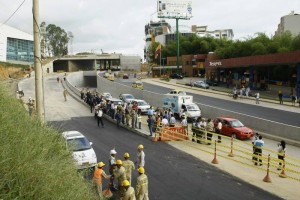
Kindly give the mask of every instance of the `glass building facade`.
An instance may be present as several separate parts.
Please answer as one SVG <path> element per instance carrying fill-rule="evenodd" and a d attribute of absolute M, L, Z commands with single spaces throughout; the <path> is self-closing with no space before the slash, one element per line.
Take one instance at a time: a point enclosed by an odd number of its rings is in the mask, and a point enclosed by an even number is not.
<path fill-rule="evenodd" d="M 9 38 L 8 36 L 7 41 L 7 52 L 6 59 L 9 60 L 19 61 L 33 63 L 34 61 L 34 53 L 33 51 L 34 45 L 33 41 L 19 39 L 13 38 Z"/>

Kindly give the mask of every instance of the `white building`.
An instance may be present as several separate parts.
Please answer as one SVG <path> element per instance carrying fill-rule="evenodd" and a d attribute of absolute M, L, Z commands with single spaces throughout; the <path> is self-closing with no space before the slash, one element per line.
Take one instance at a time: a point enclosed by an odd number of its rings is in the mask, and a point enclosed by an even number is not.
<path fill-rule="evenodd" d="M 215 30 L 211 31 L 207 30 L 207 26 L 202 26 L 192 25 L 192 33 L 196 33 L 199 37 L 205 37 L 209 36 L 213 37 L 217 39 L 225 39 L 232 40 L 234 36 L 233 31 L 232 29 L 223 29 Z"/>
<path fill-rule="evenodd" d="M 15 28 L 14 28 L 4 24 L 0 25 L 0 61 L 24 64 L 32 64 L 34 61 L 34 54 L 33 50 L 34 46 L 33 39 L 33 35 L 27 33 L 19 30 Z"/>
<path fill-rule="evenodd" d="M 300 33 L 300 15 L 295 13 L 293 11 L 288 15 L 284 15 L 286 16 L 281 17 L 280 22 L 278 25 L 277 31 L 275 31 L 275 35 L 281 35 L 286 31 L 290 31 L 294 37 Z"/>

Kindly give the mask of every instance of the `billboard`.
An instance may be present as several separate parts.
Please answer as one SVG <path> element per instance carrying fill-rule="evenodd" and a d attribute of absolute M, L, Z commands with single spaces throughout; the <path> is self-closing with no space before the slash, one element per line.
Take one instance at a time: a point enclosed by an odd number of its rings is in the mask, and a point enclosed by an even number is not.
<path fill-rule="evenodd" d="M 158 0 L 157 4 L 157 8 L 158 18 L 171 18 L 190 19 L 192 16 L 192 1 L 190 0 Z"/>

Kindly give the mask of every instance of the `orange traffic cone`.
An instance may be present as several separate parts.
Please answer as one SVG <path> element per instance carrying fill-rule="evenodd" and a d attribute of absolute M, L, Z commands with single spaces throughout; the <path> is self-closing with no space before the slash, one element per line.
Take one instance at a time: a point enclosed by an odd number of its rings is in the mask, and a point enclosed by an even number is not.
<path fill-rule="evenodd" d="M 215 164 L 219 164 L 219 162 L 216 157 L 216 139 L 215 142 L 215 147 L 214 158 L 211 163 Z"/>
<path fill-rule="evenodd" d="M 287 178 L 287 175 L 285 173 L 285 163 L 283 163 L 283 167 L 281 173 L 280 172 L 279 177 L 283 178 Z"/>
<path fill-rule="evenodd" d="M 268 163 L 267 170 L 267 174 L 264 178 L 263 181 L 265 182 L 269 182 L 270 184 L 271 180 L 271 179 L 269 175 L 269 171 L 270 159 L 270 153 L 268 156 Z"/>

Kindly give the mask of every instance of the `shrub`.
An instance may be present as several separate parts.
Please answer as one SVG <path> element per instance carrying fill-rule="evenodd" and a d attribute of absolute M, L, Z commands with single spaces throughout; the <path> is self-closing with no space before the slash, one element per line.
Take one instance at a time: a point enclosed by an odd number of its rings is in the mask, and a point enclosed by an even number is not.
<path fill-rule="evenodd" d="M 91 199 L 95 199 L 90 186 L 77 171 L 75 167 L 70 154 L 66 149 L 63 140 L 58 132 L 42 124 L 38 119 L 29 117 L 23 106 L 15 99 L 7 94 L 7 92 L 0 83 L 0 118 L 1 122 L 0 129 L 0 199 Z"/>

